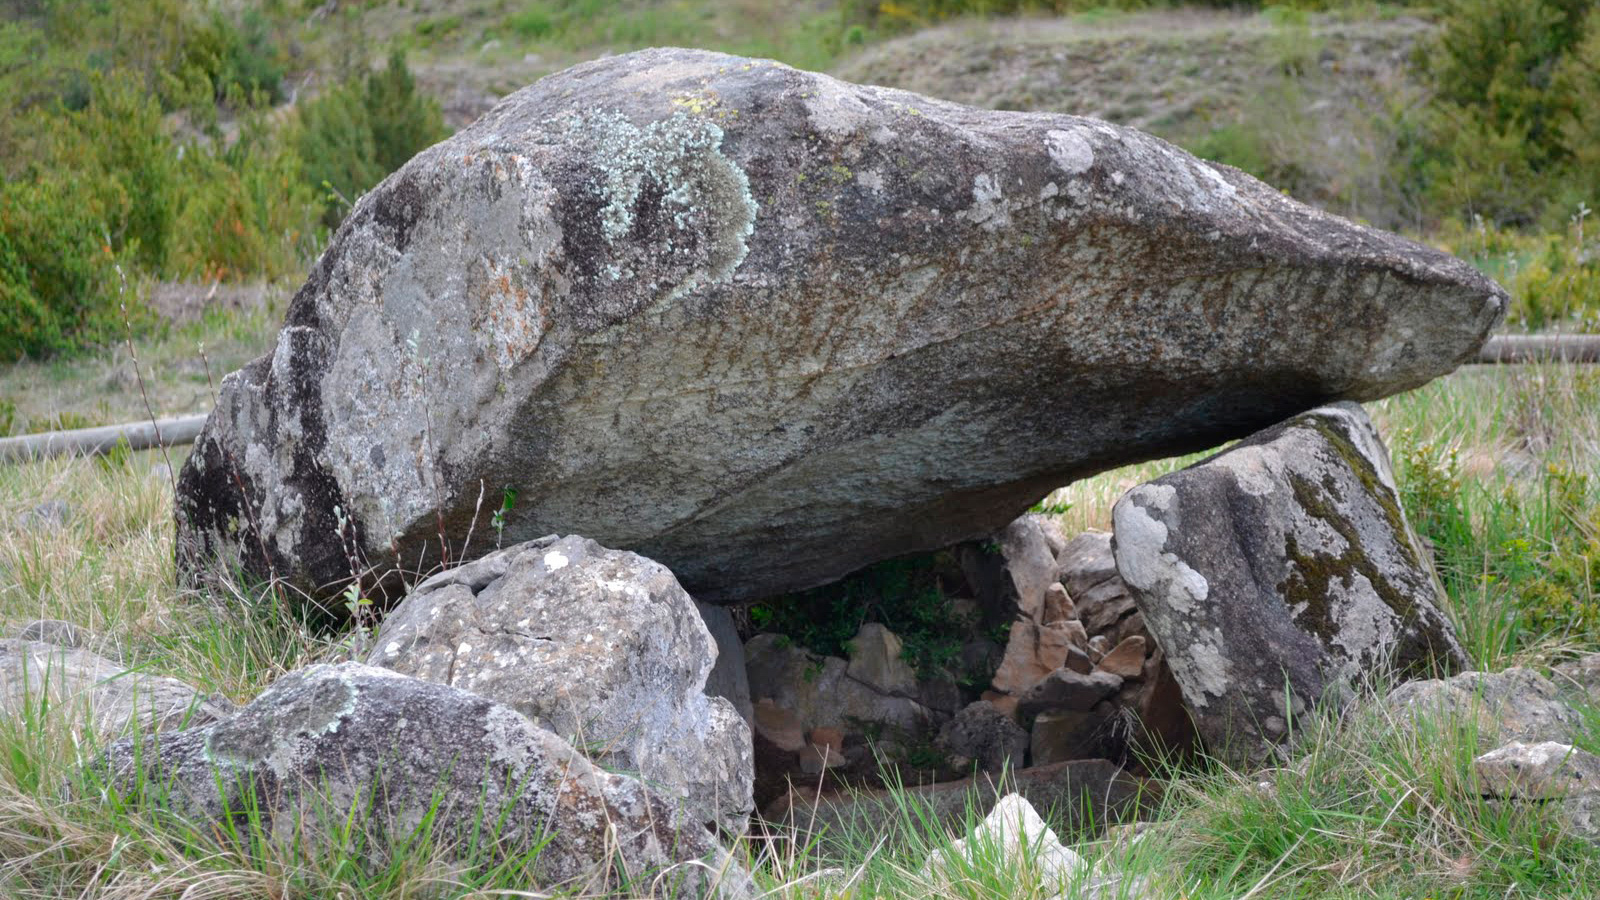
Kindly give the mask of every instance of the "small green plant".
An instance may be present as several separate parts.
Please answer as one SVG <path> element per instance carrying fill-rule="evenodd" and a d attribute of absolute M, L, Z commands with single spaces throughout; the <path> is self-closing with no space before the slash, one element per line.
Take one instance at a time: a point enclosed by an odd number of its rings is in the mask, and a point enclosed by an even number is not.
<path fill-rule="evenodd" d="M 491 524 L 496 533 L 496 548 L 501 549 L 503 541 L 503 533 L 507 522 L 507 518 L 512 511 L 517 495 L 517 491 L 510 487 L 504 487 L 502 505 L 492 514 Z"/>

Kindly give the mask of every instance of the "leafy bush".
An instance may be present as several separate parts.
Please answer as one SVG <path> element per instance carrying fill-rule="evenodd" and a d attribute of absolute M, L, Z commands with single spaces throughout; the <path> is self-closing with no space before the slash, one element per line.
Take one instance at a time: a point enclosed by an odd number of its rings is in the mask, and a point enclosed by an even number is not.
<path fill-rule="evenodd" d="M 220 154 L 197 149 L 183 156 L 182 172 L 187 185 L 180 212 L 173 223 L 173 249 L 166 272 L 177 277 L 232 279 L 287 275 L 298 270 L 303 260 L 312 255 L 317 238 L 319 206 L 315 192 L 305 183 L 301 162 L 292 150 L 269 135 L 258 121 L 250 125 L 235 144 Z"/>
<path fill-rule="evenodd" d="M 1580 65 L 1566 61 L 1582 36 L 1591 0 L 1445 0 L 1438 35 L 1418 48 L 1417 65 L 1436 95 L 1428 114 L 1428 141 L 1417 163 L 1429 195 L 1445 214 L 1480 215 L 1502 225 L 1531 225 L 1539 221 L 1550 201 L 1560 198 L 1570 152 L 1562 126 L 1569 126 L 1575 115 L 1573 90 L 1583 81 Z"/>
<path fill-rule="evenodd" d="M 101 219 L 94 214 L 95 203 L 80 179 L 52 178 L 25 182 L 0 184 L 0 360 L 9 361 L 63 349 L 76 341 L 100 342 L 113 333 L 118 313 L 115 290 L 114 255 L 102 236 Z"/>
<path fill-rule="evenodd" d="M 1569 218 L 1567 234 L 1525 234 L 1493 226 L 1480 218 L 1470 230 L 1456 221 L 1446 221 L 1438 236 L 1448 250 L 1467 259 L 1508 288 L 1512 300 L 1506 323 L 1532 331 L 1555 329 L 1578 332 L 1600 330 L 1600 244 L 1595 233 L 1600 227 L 1586 206 L 1581 206 Z"/>
<path fill-rule="evenodd" d="M 385 68 L 345 82 L 301 105 L 293 142 L 304 165 L 307 182 L 326 195 L 323 222 L 334 228 L 344 215 L 345 207 L 421 150 L 442 139 L 447 134 L 437 102 L 418 91 L 402 54 L 392 53 Z"/>

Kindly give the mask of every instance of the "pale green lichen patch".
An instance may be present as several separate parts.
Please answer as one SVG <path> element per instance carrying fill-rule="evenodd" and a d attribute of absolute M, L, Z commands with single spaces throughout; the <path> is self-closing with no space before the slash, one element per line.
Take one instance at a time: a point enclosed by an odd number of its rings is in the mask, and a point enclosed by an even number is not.
<path fill-rule="evenodd" d="M 215 727 L 207 737 L 203 753 L 207 761 L 221 768 L 250 771 L 264 764 L 281 777 L 288 771 L 298 743 L 337 731 L 343 721 L 355 711 L 358 689 L 350 677 L 321 666 L 306 672 L 283 687 L 272 689 L 232 719 Z"/>
<path fill-rule="evenodd" d="M 645 216 L 667 226 L 656 250 L 669 260 L 685 250 L 695 250 L 699 265 L 670 292 L 675 298 L 703 284 L 725 281 L 745 258 L 759 207 L 750 190 L 747 174 L 720 150 L 724 130 L 714 122 L 682 112 L 639 128 L 618 112 L 602 112 L 578 118 L 576 128 L 593 146 L 592 163 L 599 169 L 600 235 L 609 247 L 625 250 L 638 243 L 639 233 L 653 224 Z M 619 254 L 600 270 L 612 282 L 646 275 L 639 269 L 649 262 Z M 673 246 L 676 237 L 692 246 Z"/>

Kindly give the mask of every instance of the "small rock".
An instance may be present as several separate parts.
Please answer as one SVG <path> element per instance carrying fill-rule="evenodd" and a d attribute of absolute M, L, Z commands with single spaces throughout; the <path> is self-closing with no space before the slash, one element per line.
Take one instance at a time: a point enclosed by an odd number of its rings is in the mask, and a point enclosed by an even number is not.
<path fill-rule="evenodd" d="M 1078 614 L 1074 603 L 1065 587 L 1060 582 L 1054 582 L 1045 590 L 1042 624 L 1048 625 L 1078 618 Z"/>
<path fill-rule="evenodd" d="M 1098 707 L 1091 711 L 1049 711 L 1040 713 L 1034 721 L 1030 737 L 1031 765 L 1038 766 L 1073 760 L 1099 757 L 1098 751 L 1106 736 L 1103 732 L 1109 720 L 1103 709 Z"/>
<path fill-rule="evenodd" d="M 1146 645 L 1145 637 L 1135 635 L 1126 638 L 1100 660 L 1097 667 L 1099 671 L 1114 674 L 1125 680 L 1143 679 Z"/>
<path fill-rule="evenodd" d="M 1008 715 L 993 704 L 981 700 L 967 706 L 942 728 L 936 740 L 938 746 L 953 755 L 976 761 L 983 771 L 994 773 L 1019 769 L 1023 766 L 1030 736 Z"/>
<path fill-rule="evenodd" d="M 994 689 L 1004 692 L 1019 695 L 1066 663 L 1069 647 L 1087 645 L 1081 623 L 1073 621 L 1044 626 L 1027 619 L 1019 619 L 1013 623 L 1003 660 L 993 679 Z"/>
<path fill-rule="evenodd" d="M 72 508 L 66 501 L 58 499 L 50 499 L 18 515 L 15 521 L 18 530 L 55 529 L 65 527 L 72 515 Z"/>
<path fill-rule="evenodd" d="M 1120 577 L 1101 582 L 1074 598 L 1078 615 L 1089 634 L 1101 634 L 1116 626 L 1122 618 L 1136 610 L 1135 600 Z"/>
<path fill-rule="evenodd" d="M 68 648 L 85 648 L 89 646 L 89 635 L 87 631 L 73 623 L 61 620 L 49 619 L 41 619 L 25 624 L 15 635 L 16 639 L 21 641 L 40 642 Z"/>
<path fill-rule="evenodd" d="M 847 674 L 848 664 L 844 659 L 816 655 L 775 634 L 757 634 L 744 644 L 752 697 L 769 698 L 779 706 L 792 710 L 805 728 L 837 727 L 849 734 L 862 734 L 866 728 L 914 734 L 926 734 L 941 716 L 915 700 L 882 694 Z"/>
<path fill-rule="evenodd" d="M 1029 802 L 1018 794 L 1008 794 L 999 801 L 968 838 L 954 840 L 948 849 L 935 852 L 929 859 L 923 871 L 955 881 L 965 881 L 958 859 L 969 865 L 992 866 L 997 851 L 998 858 L 1012 865 L 1030 863 L 1036 867 L 1047 891 L 1065 892 L 1088 874 L 1089 866 L 1078 854 L 1061 844 L 1054 831 L 1047 826 Z"/>
<path fill-rule="evenodd" d="M 1111 646 L 1109 639 L 1104 635 L 1096 635 L 1089 639 L 1087 646 L 1088 654 L 1091 660 L 1097 664 L 1106 654 Z"/>
<path fill-rule="evenodd" d="M 842 767 L 848 764 L 844 754 L 829 747 L 815 744 L 809 744 L 798 753 L 798 763 L 801 771 L 805 774 L 818 774 L 828 768 Z"/>
<path fill-rule="evenodd" d="M 696 601 L 695 605 L 716 646 L 717 652 L 716 660 L 706 680 L 705 693 L 712 697 L 721 697 L 731 703 L 748 724 L 753 724 L 753 712 L 742 642 L 728 607 L 705 604 Z"/>
<path fill-rule="evenodd" d="M 1069 648 L 1064 668 L 1086 675 L 1093 671 L 1095 665 L 1091 659 L 1087 651 L 1074 646 Z"/>
<path fill-rule="evenodd" d="M 128 670 L 87 650 L 28 640 L 0 640 L 0 715 L 15 717 L 44 710 L 87 721 L 100 737 L 116 736 L 130 727 L 142 732 L 204 725 L 233 715 L 234 705 L 222 698 L 210 699 L 177 679 Z"/>
<path fill-rule="evenodd" d="M 845 737 L 841 729 L 829 727 L 819 727 L 811 730 L 809 738 L 811 744 L 819 748 L 826 748 L 836 755 L 842 755 L 844 749 Z"/>
<path fill-rule="evenodd" d="M 1448 679 L 1419 680 L 1401 684 L 1380 701 L 1391 714 L 1403 719 L 1429 715 L 1447 726 L 1471 724 L 1478 734 L 1480 746 L 1494 747 L 1510 742 L 1536 743 L 1546 741 L 1573 742 L 1584 728 L 1582 715 L 1565 702 L 1557 685 L 1530 669 L 1515 667 L 1497 673 L 1465 672 Z"/>
<path fill-rule="evenodd" d="M 1039 622 L 1045 622 L 1044 610 L 1047 589 L 1058 581 L 1058 575 L 1055 555 L 1051 548 L 1050 527 L 1045 524 L 1048 520 L 1036 514 L 1028 514 L 1017 519 L 1002 529 L 997 538 L 1015 594 L 1017 606 L 1022 615 Z M 1054 533 L 1059 535 L 1059 526 L 1055 526 Z"/>
<path fill-rule="evenodd" d="M 770 698 L 765 698 L 753 705 L 753 730 L 755 736 L 786 752 L 797 753 L 806 746 L 802 724 L 794 712 L 776 705 Z"/>
<path fill-rule="evenodd" d="M 1600 707 L 1600 653 L 1593 653 L 1556 666 L 1552 673 L 1551 680 L 1564 691 L 1570 690 L 1584 697 L 1591 704 Z"/>
<path fill-rule="evenodd" d="M 864 623 L 849 643 L 850 653 L 847 674 L 852 678 L 884 695 L 912 698 L 917 696 L 917 679 L 915 671 L 902 657 L 904 648 L 899 637 L 881 623 Z"/>
<path fill-rule="evenodd" d="M 1058 555 L 1058 564 L 1062 582 L 1075 601 L 1097 585 L 1117 576 L 1112 544 L 1112 535 L 1108 532 L 1091 532 L 1083 533 L 1071 539 Z"/>
<path fill-rule="evenodd" d="M 1580 795 L 1600 793 L 1600 758 L 1569 744 L 1552 741 L 1529 744 L 1515 741 L 1475 758 L 1474 766 L 1486 795 L 1500 798 L 1539 801 L 1564 799 Z"/>
<path fill-rule="evenodd" d="M 1063 668 L 1055 671 L 1037 683 L 1020 697 L 1018 707 L 1019 714 L 1025 718 L 1046 711 L 1087 711 L 1093 709 L 1096 704 L 1116 693 L 1123 686 L 1123 677 L 1112 672 L 1098 671 L 1085 675 Z"/>
<path fill-rule="evenodd" d="M 1001 713 L 1014 721 L 1018 715 L 1018 697 L 991 690 L 986 690 L 981 696 L 981 702 L 988 703 Z"/>

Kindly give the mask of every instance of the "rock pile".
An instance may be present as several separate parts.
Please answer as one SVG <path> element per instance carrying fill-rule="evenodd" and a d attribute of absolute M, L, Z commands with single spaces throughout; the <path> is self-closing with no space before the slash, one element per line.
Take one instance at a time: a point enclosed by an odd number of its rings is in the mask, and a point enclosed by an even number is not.
<path fill-rule="evenodd" d="M 1146 632 L 1143 617 L 1116 568 L 1109 533 L 1090 532 L 1060 543 L 1051 540 L 1052 525 L 1032 515 L 1013 523 L 1000 543 L 1008 570 L 1043 568 L 1050 575 L 1038 588 L 1024 589 L 1021 585 L 1041 582 L 1034 575 L 1018 580 L 1018 594 L 1037 598 L 1019 603 L 1002 663 L 984 699 L 1030 728 L 1030 761 L 1035 765 L 1085 758 L 1128 759 L 1131 745 L 1139 741 L 1145 749 L 1186 749 L 1192 729 L 1161 650 Z M 1054 549 L 1052 557 L 1039 552 Z"/>

